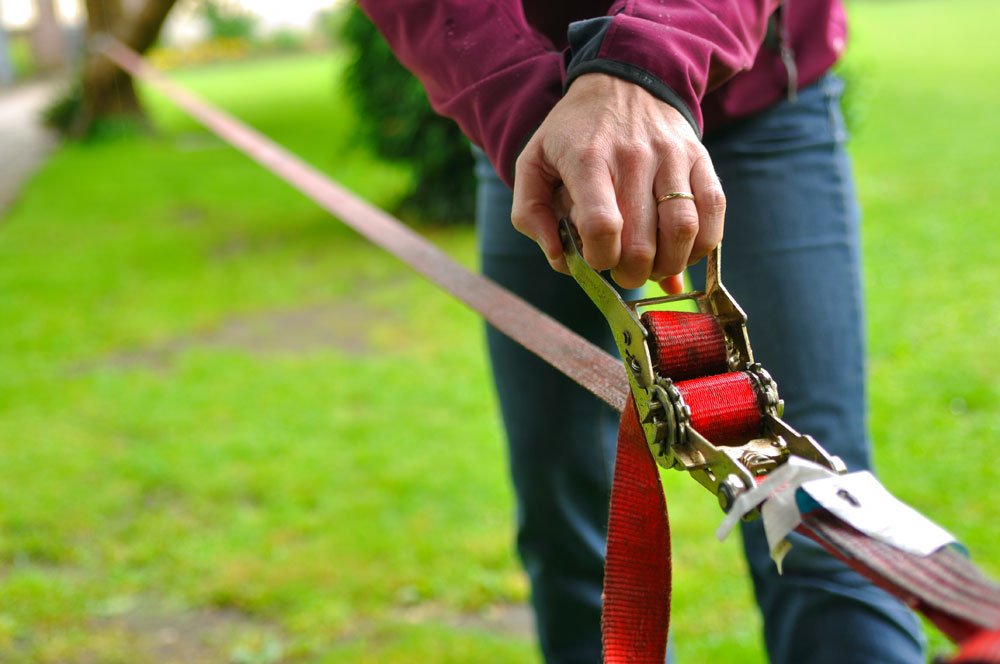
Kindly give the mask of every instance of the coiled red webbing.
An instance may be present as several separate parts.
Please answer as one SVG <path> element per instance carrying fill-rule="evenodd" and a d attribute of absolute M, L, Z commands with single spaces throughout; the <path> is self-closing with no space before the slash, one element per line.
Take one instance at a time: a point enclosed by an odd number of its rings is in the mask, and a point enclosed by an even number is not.
<path fill-rule="evenodd" d="M 712 374 L 720 374 L 728 371 L 727 352 L 724 332 L 715 317 L 709 314 L 666 311 L 650 311 L 642 314 L 642 321 L 650 332 L 648 343 L 659 374 L 676 382 Z"/>
<path fill-rule="evenodd" d="M 643 314 L 642 319 L 648 330 L 651 355 L 660 375 L 673 380 L 691 414 L 691 426 L 701 435 L 716 444 L 743 442 L 761 433 L 763 415 L 759 403 L 755 382 L 746 372 L 728 372 L 727 350 L 724 332 L 714 316 L 708 314 L 668 311 L 651 311 Z"/>
<path fill-rule="evenodd" d="M 760 434 L 763 418 L 754 381 L 746 372 L 732 372 L 723 374 L 692 379 L 676 383 L 676 387 L 691 410 L 690 424 L 696 431 L 714 444 L 721 445 L 746 441 Z"/>

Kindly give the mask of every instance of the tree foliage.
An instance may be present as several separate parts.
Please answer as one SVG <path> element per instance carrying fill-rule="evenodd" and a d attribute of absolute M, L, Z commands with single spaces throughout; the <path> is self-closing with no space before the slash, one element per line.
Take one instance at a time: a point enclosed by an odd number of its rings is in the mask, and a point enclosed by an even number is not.
<path fill-rule="evenodd" d="M 255 16 L 249 13 L 232 0 L 203 0 L 199 8 L 199 12 L 208 25 L 210 37 L 217 39 L 251 39 L 256 36 L 258 20 Z"/>
<path fill-rule="evenodd" d="M 352 52 L 353 58 L 347 73 L 347 87 L 359 111 L 363 135 L 383 158 L 411 165 L 415 176 L 413 188 L 401 203 L 398 212 L 404 216 L 437 223 L 469 222 L 473 216 L 475 189 L 472 158 L 468 142 L 453 122 L 434 113 L 420 83 L 399 63 L 373 25 L 356 6 L 351 6 L 340 30 L 340 38 Z"/>

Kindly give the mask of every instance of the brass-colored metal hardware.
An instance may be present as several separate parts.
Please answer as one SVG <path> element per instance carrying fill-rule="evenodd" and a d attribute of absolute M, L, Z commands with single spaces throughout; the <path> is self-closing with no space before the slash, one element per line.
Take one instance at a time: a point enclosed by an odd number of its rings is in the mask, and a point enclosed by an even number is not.
<path fill-rule="evenodd" d="M 800 434 L 780 419 L 784 407 L 775 382 L 764 368 L 754 361 L 746 328 L 746 315 L 721 283 L 721 247 L 717 247 L 707 256 L 706 290 L 631 301 L 624 300 L 611 284 L 584 260 L 577 231 L 568 219 L 561 219 L 560 230 L 566 262 L 572 275 L 609 322 L 623 361 L 640 422 L 651 452 L 661 466 L 686 471 L 716 496 L 722 508 L 728 510 L 738 495 L 754 486 L 757 479 L 786 462 L 790 456 L 799 456 L 840 473 L 847 472 L 843 462 L 823 449 L 812 437 Z M 725 333 L 728 367 L 733 371 L 746 371 L 756 384 L 764 419 L 763 435 L 738 445 L 715 445 L 690 425 L 691 410 L 669 377 L 659 375 L 655 369 L 648 343 L 649 332 L 641 321 L 640 310 L 686 300 L 693 301 L 700 312 L 713 315 Z"/>

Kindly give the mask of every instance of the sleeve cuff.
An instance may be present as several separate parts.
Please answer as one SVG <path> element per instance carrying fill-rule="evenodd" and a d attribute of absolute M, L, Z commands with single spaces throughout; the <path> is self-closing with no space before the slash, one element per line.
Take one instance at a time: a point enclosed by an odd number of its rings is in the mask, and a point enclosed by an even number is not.
<path fill-rule="evenodd" d="M 600 17 L 571 23 L 569 30 L 569 39 L 570 47 L 566 57 L 566 75 L 564 91 L 568 89 L 574 80 L 580 76 L 589 73 L 603 73 L 628 81 L 641 87 L 658 99 L 677 109 L 691 125 L 700 139 L 702 132 L 696 117 L 688 103 L 672 88 L 656 76 L 641 67 L 625 62 L 600 57 L 601 46 L 612 22 L 612 17 Z"/>

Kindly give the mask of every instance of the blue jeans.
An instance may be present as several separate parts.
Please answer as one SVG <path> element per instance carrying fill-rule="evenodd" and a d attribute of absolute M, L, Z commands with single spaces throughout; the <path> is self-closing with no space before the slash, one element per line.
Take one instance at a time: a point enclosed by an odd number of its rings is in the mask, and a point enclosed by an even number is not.
<path fill-rule="evenodd" d="M 814 436 L 853 470 L 871 467 L 867 433 L 862 306 L 857 207 L 839 104 L 841 82 L 829 76 L 801 91 L 795 103 L 785 101 L 705 138 L 728 200 L 723 260 L 724 283 L 748 313 L 750 337 L 756 357 L 778 381 L 788 423 Z M 510 451 L 510 468 L 517 498 L 517 548 L 530 579 L 541 646 L 547 662 L 560 664 L 601 662 L 599 623 L 605 532 L 617 426 L 616 415 L 593 396 L 493 329 L 487 328 L 488 344 Z M 764 624 L 764 637 L 771 661 L 777 664 L 914 664 L 925 661 L 923 636 L 912 612 L 807 540 L 797 537 L 780 577 L 770 559 L 760 522 L 743 525 L 744 546 Z M 573 280 L 551 271 L 537 246 L 510 225 L 511 194 L 480 153 L 477 220 L 483 272 L 612 353 L 615 348 L 604 320 Z M 703 267 L 691 275 L 696 284 L 704 279 Z"/>

